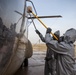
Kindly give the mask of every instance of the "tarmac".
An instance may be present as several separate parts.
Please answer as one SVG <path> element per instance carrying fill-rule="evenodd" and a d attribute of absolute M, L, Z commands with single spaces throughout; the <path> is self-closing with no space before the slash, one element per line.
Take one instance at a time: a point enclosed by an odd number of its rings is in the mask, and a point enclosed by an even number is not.
<path fill-rule="evenodd" d="M 14 75 L 44 75 L 44 68 L 45 60 L 44 60 L 46 52 L 40 52 L 42 51 L 36 52 L 38 51 L 34 52 L 32 57 L 28 59 L 28 63 L 29 61 L 28 66 L 29 67 L 23 67 L 18 70 Z"/>

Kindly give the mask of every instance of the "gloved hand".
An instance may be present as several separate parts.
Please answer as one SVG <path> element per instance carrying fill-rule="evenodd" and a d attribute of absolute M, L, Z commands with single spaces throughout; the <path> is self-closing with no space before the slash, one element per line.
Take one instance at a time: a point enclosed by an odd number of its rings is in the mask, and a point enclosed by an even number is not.
<path fill-rule="evenodd" d="M 47 28 L 46 33 L 51 33 L 52 29 L 51 28 Z"/>
<path fill-rule="evenodd" d="M 40 35 L 40 33 L 36 28 L 35 32 L 39 35 Z"/>
<path fill-rule="evenodd" d="M 46 56 L 44 60 L 48 61 L 48 58 Z"/>
<path fill-rule="evenodd" d="M 45 57 L 44 61 L 45 60 L 48 61 L 52 59 L 52 56 L 51 58 Z"/>

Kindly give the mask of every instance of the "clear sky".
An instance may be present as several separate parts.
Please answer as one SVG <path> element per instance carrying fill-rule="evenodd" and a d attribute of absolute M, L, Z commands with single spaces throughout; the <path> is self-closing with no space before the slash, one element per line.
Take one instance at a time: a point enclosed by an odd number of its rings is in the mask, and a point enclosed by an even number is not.
<path fill-rule="evenodd" d="M 76 30 L 76 0 L 32 0 L 32 2 L 33 2 L 37 12 L 38 16 L 49 16 L 56 15 L 60 15 L 63 17 L 61 18 L 50 18 L 46 19 L 48 18 L 42 19 L 41 19 L 44 24 L 48 27 L 52 28 L 52 32 L 54 33 L 55 31 L 60 30 L 60 34 L 63 35 L 63 32 L 64 34 L 66 30 L 70 28 L 75 28 Z M 35 30 L 33 25 L 31 24 L 29 27 L 29 37 L 28 35 L 29 38 L 32 43 L 36 43 L 39 39 L 38 35 L 35 33 Z M 35 23 L 37 28 L 43 35 L 44 37 L 45 35 L 46 29 L 40 24 L 38 20 L 34 20 Z M 31 4 L 27 4 L 30 5 L 31 7 Z"/>

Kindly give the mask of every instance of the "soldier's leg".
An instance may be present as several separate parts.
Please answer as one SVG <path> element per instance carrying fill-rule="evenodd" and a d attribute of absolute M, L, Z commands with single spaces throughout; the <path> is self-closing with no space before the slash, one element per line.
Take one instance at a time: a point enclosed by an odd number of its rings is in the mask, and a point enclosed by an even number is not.
<path fill-rule="evenodd" d="M 48 61 L 49 69 L 50 74 L 51 72 L 51 75 L 56 75 L 56 64 L 55 60 L 51 59 L 53 60 Z"/>
<path fill-rule="evenodd" d="M 54 60 L 56 59 L 52 60 L 52 75 L 56 75 L 56 60 Z"/>
<path fill-rule="evenodd" d="M 44 75 L 49 75 L 49 68 L 48 61 L 45 61 L 45 66 L 44 71 Z"/>

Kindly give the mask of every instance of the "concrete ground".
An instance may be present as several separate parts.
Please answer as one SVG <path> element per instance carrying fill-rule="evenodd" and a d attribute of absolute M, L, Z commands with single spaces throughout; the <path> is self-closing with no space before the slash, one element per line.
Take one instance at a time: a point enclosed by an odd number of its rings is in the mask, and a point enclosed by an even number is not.
<path fill-rule="evenodd" d="M 45 56 L 45 52 L 36 52 L 38 51 L 34 52 L 32 57 L 29 59 L 29 63 L 28 67 L 23 67 L 18 70 L 15 74 L 16 75 L 44 75 L 44 65 L 45 59 L 44 61 Z"/>

